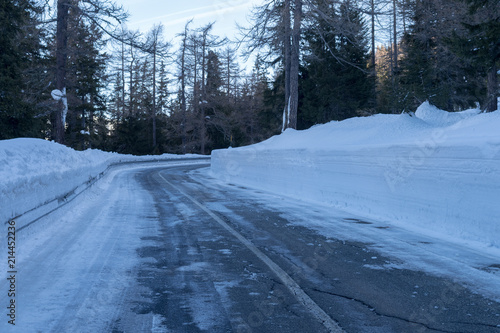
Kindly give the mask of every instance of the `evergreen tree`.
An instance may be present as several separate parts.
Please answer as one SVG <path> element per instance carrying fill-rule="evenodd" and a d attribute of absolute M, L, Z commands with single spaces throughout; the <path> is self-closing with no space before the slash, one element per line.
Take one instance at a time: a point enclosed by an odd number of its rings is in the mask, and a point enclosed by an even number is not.
<path fill-rule="evenodd" d="M 100 139 L 105 135 L 99 131 L 106 131 L 105 126 L 94 126 L 94 119 L 99 118 L 97 113 L 102 113 L 105 109 L 105 98 L 103 94 L 107 82 L 106 63 L 108 59 L 107 55 L 100 52 L 105 44 L 102 37 L 103 33 L 92 23 L 87 25 L 76 13 L 70 12 L 69 25 L 67 74 L 66 74 L 68 102 L 73 106 L 68 111 L 64 142 L 69 146 L 78 149 L 85 149 L 89 147 L 99 148 L 101 144 Z M 101 124 L 104 119 L 101 117 Z"/>
<path fill-rule="evenodd" d="M 47 119 L 43 112 L 44 108 L 39 104 L 42 99 L 43 86 L 46 81 L 43 75 L 44 71 L 35 71 L 34 69 L 43 65 L 45 59 L 42 53 L 41 38 L 43 34 L 37 27 L 37 16 L 40 11 L 31 1 L 21 0 L 0 0 L 0 49 L 0 139 L 6 139 L 25 136 L 38 137 L 45 137 L 44 126 Z"/>
<path fill-rule="evenodd" d="M 403 36 L 403 48 L 404 58 L 401 64 L 401 73 L 399 80 L 402 96 L 393 95 L 392 98 L 397 105 L 395 109 L 400 111 L 404 110 L 413 111 L 422 103 L 427 99 L 436 106 L 438 91 L 441 87 L 435 77 L 435 73 L 434 69 L 437 64 L 434 51 L 437 46 L 437 41 L 433 32 L 431 28 L 436 22 L 433 16 L 437 14 L 433 8 L 434 6 L 432 0 L 419 0 L 414 3 L 413 8 L 413 23 L 410 27 L 410 31 Z"/>
<path fill-rule="evenodd" d="M 374 81 L 367 68 L 369 59 L 367 32 L 364 21 L 360 13 L 350 1 L 345 1 L 337 8 L 327 1 L 319 0 L 317 6 L 319 15 L 317 15 L 306 31 L 305 36 L 310 50 L 305 56 L 305 63 L 302 71 L 301 90 L 301 106 L 299 116 L 299 128 L 307 128 L 318 123 L 323 123 L 333 120 L 340 120 L 358 115 L 358 110 L 367 108 L 372 97 Z"/>
<path fill-rule="evenodd" d="M 241 133 L 241 138 L 235 137 L 235 145 L 244 145 L 253 144 L 264 140 L 273 135 L 278 134 L 279 125 L 281 121 L 281 110 L 277 108 L 273 110 L 270 106 L 269 102 L 272 98 L 275 102 L 282 101 L 281 97 L 277 101 L 275 97 L 270 97 L 272 93 L 269 86 L 265 72 L 264 72 L 259 59 L 257 59 L 248 82 L 241 97 L 241 110 L 236 122 Z"/>
<path fill-rule="evenodd" d="M 62 96 L 59 98 L 58 107 L 53 113 L 51 118 L 52 126 L 52 131 L 51 136 L 57 142 L 64 143 L 65 122 L 68 110 L 67 89 L 67 84 L 66 79 L 69 50 L 68 51 L 69 26 L 68 24 L 71 14 L 86 22 L 90 22 L 96 27 L 109 34 L 114 36 L 109 29 L 116 23 L 120 23 L 127 17 L 122 8 L 117 6 L 114 2 L 110 1 L 90 0 L 57 0 L 56 37 L 56 49 L 55 53 L 56 63 L 55 73 L 56 88 Z"/>
<path fill-rule="evenodd" d="M 357 115 L 359 111 L 368 108 L 373 96 L 373 90 L 374 83 L 373 78 L 368 69 L 368 65 L 370 57 L 369 52 L 369 47 L 368 30 L 364 19 L 360 11 L 352 1 L 346 0 L 340 6 L 339 14 L 340 24 L 337 43 L 338 57 L 341 61 L 342 66 L 338 74 L 341 86 L 343 86 L 344 90 L 339 100 L 338 106 L 342 113 L 351 116 Z"/>
<path fill-rule="evenodd" d="M 468 37 L 469 47 L 465 53 L 471 57 L 476 67 L 483 69 L 487 87 L 482 99 L 483 110 L 489 112 L 497 110 L 498 105 L 497 101 L 500 95 L 499 90 L 498 71 L 500 68 L 500 6 L 496 0 L 465 0 L 469 5 L 469 12 L 474 18 L 464 23 L 467 28 L 469 33 Z"/>
<path fill-rule="evenodd" d="M 223 93 L 221 89 L 223 87 L 222 70 L 222 65 L 219 59 L 219 55 L 215 52 L 209 49 L 207 57 L 207 62 L 206 89 L 206 94 L 209 99 L 215 100 L 222 96 Z"/>
<path fill-rule="evenodd" d="M 451 44 L 450 40 L 453 35 L 463 35 L 465 30 L 461 22 L 470 19 L 463 2 L 454 2 L 450 3 L 427 0 L 419 0 L 412 4 L 408 11 L 412 13 L 412 22 L 402 40 L 403 58 L 400 63 L 400 71 L 397 75 L 397 80 L 399 95 L 393 96 L 392 100 L 398 102 L 397 109 L 402 110 L 413 111 L 426 100 L 440 108 L 450 111 L 462 110 L 473 105 L 479 98 L 486 86 L 477 79 L 483 76 L 481 69 L 476 65 L 472 64 L 470 57 L 458 57 L 454 49 L 460 48 L 459 43 Z M 466 44 L 472 44 L 468 40 Z"/>
<path fill-rule="evenodd" d="M 227 93 L 224 89 L 223 69 L 218 54 L 210 49 L 207 59 L 206 97 L 206 110 L 205 117 L 207 125 L 207 131 L 209 138 L 209 143 L 207 146 L 209 150 L 224 148 L 230 144 L 231 130 L 231 120 L 232 116 L 235 111 L 228 99 Z"/>
<path fill-rule="evenodd" d="M 157 112 L 161 115 L 165 115 L 168 107 L 169 99 L 169 85 L 170 81 L 167 75 L 166 65 L 165 61 L 161 61 L 160 65 L 159 74 L 158 73 L 159 79 L 157 95 Z"/>

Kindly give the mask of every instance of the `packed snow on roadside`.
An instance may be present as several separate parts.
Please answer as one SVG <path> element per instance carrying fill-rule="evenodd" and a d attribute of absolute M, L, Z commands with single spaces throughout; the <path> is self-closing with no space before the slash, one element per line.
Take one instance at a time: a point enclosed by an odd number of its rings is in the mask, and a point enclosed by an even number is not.
<path fill-rule="evenodd" d="M 216 177 L 228 183 L 239 184 L 341 209 L 347 212 L 377 220 L 420 233 L 496 252 L 500 247 L 500 144 L 500 112 L 482 113 L 476 109 L 453 113 L 440 110 L 425 102 L 414 114 L 382 115 L 349 119 L 317 126 L 303 131 L 288 130 L 261 143 L 245 147 L 213 151 L 211 173 Z"/>
<path fill-rule="evenodd" d="M 89 149 L 84 151 L 77 151 L 62 145 L 45 140 L 29 138 L 21 138 L 9 140 L 0 140 L 0 220 L 2 224 L 15 217 L 47 203 L 53 201 L 52 206 L 57 205 L 59 201 L 64 201 L 67 194 L 73 194 L 84 188 L 112 165 L 121 162 L 146 161 L 198 157 L 194 155 L 187 156 L 166 154 L 159 156 L 135 156 L 112 153 Z M 51 205 L 46 205 L 49 210 Z"/>

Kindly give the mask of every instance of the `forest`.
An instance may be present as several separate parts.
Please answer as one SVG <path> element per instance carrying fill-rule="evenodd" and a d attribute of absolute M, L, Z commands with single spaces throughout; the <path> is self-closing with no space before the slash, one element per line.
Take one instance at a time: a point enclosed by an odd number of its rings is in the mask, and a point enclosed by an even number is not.
<path fill-rule="evenodd" d="M 31 137 L 53 140 L 78 150 L 90 148 L 129 154 L 193 153 L 208 154 L 214 149 L 242 146 L 260 142 L 288 128 L 305 129 L 317 124 L 380 113 L 412 113 L 424 101 L 451 112 L 478 106 L 485 112 L 496 111 L 499 93 L 500 53 L 500 3 L 495 0 L 264 0 L 249 13 L 249 23 L 242 22 L 235 40 L 212 34 L 215 22 L 199 26 L 191 19 L 173 40 L 166 40 L 163 26 L 160 22 L 147 33 L 128 30 L 126 25 L 128 14 L 112 0 L 0 0 L 0 139 Z"/>

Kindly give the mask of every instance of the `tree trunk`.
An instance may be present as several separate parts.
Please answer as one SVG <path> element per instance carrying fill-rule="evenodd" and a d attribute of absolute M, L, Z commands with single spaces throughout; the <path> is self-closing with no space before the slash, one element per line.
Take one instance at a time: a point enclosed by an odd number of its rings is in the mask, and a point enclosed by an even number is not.
<path fill-rule="evenodd" d="M 393 0 L 392 5 L 392 32 L 394 39 L 393 44 L 394 42 L 394 70 L 396 71 L 398 68 L 398 40 L 396 20 L 397 8 L 397 4 L 396 0 Z"/>
<path fill-rule="evenodd" d="M 201 119 L 200 136 L 200 152 L 203 156 L 205 154 L 206 138 L 206 132 L 205 109 L 205 103 L 207 98 L 206 93 L 206 86 L 205 82 L 206 78 L 206 52 L 207 36 L 205 31 L 203 36 L 202 53 L 202 58 L 201 69 L 202 73 L 201 82 L 201 92 L 200 115 Z"/>
<path fill-rule="evenodd" d="M 85 112 L 85 108 L 82 108 L 81 115 L 81 129 L 82 127 L 81 138 L 82 138 L 81 143 L 82 150 L 85 150 L 86 148 L 86 143 L 85 145 L 86 139 L 86 125 Z M 83 97 L 82 100 L 83 104 L 85 104 L 85 97 Z"/>
<path fill-rule="evenodd" d="M 398 67 L 398 54 L 397 35 L 397 25 L 396 21 L 397 17 L 397 1 L 393 0 L 393 39 L 394 49 L 393 47 L 394 53 L 394 70 L 396 71 Z"/>
<path fill-rule="evenodd" d="M 284 45 L 284 61 L 285 83 L 285 104 L 283 116 L 283 123 L 282 130 L 288 128 L 289 122 L 288 111 L 290 107 L 290 91 L 291 53 L 291 33 L 290 0 L 285 0 L 284 12 L 283 13 L 284 35 L 283 39 Z"/>
<path fill-rule="evenodd" d="M 370 0 L 371 12 L 371 49 L 372 51 L 370 68 L 371 66 L 371 73 L 373 81 L 372 100 L 371 105 L 375 110 L 377 107 L 377 91 L 376 84 L 377 80 L 376 55 L 375 30 L 375 0 Z"/>
<path fill-rule="evenodd" d="M 130 116 L 135 115 L 134 110 L 134 105 L 133 100 L 135 93 L 134 84 L 133 79 L 134 81 L 134 65 L 135 59 L 134 52 L 134 48 L 131 44 L 130 50 L 131 58 L 129 70 L 129 110 L 128 115 Z"/>
<path fill-rule="evenodd" d="M 92 136 L 94 132 L 94 96 L 92 96 L 91 99 L 91 105 L 89 117 L 89 122 L 88 129 L 89 133 L 88 140 L 88 144 L 89 144 L 87 148 L 92 149 Z"/>
<path fill-rule="evenodd" d="M 155 149 L 157 144 L 156 131 L 156 59 L 157 45 L 155 40 L 153 50 L 153 95 L 152 116 L 152 141 L 153 139 L 152 145 L 153 149 Z"/>
<path fill-rule="evenodd" d="M 295 0 L 294 17 L 294 22 L 292 34 L 292 48 L 291 57 L 290 80 L 290 105 L 288 127 L 295 129 L 297 128 L 298 97 L 298 93 L 299 65 L 300 45 L 300 41 L 302 14 L 302 0 Z"/>
<path fill-rule="evenodd" d="M 119 111 L 119 117 L 118 121 L 122 120 L 119 118 L 124 117 L 125 111 L 125 88 L 126 84 L 125 80 L 125 45 L 123 41 L 122 40 L 121 47 L 121 62 L 122 82 L 122 87 L 121 106 L 121 114 Z"/>
<path fill-rule="evenodd" d="M 371 47 L 372 51 L 371 58 L 371 65 L 373 72 L 375 72 L 376 60 L 376 55 L 375 34 L 375 9 L 374 0 L 370 0 L 371 10 Z"/>
<path fill-rule="evenodd" d="M 487 81 L 487 96 L 486 103 L 485 112 L 492 112 L 497 110 L 498 106 L 498 80 L 497 67 L 494 60 L 493 64 L 488 72 Z"/>
<path fill-rule="evenodd" d="M 69 10 L 69 0 L 58 0 L 57 5 L 56 51 L 56 88 L 63 93 L 63 96 L 58 103 L 58 109 L 53 119 L 54 123 L 52 125 L 53 128 L 52 139 L 59 143 L 63 144 L 64 142 L 65 119 L 67 110 L 66 89 L 66 73 L 67 51 L 67 34 Z"/>
<path fill-rule="evenodd" d="M 227 61 L 227 96 L 228 100 L 230 99 L 231 91 L 231 53 L 230 55 L 229 50 L 228 48 Z"/>
<path fill-rule="evenodd" d="M 187 119 L 186 112 L 187 114 L 186 97 L 186 54 L 187 48 L 188 30 L 188 26 L 190 22 L 188 22 L 185 27 L 183 38 L 183 44 L 181 54 L 181 78 L 180 76 L 181 82 L 181 104 L 182 120 L 181 129 L 182 151 L 184 155 L 186 152 L 186 123 Z"/>

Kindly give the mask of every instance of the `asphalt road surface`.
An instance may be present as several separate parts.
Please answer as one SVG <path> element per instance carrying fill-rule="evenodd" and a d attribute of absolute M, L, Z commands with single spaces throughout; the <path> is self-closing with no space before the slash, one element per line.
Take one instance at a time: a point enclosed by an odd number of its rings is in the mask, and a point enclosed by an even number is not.
<path fill-rule="evenodd" d="M 500 304 L 476 293 L 450 278 L 415 270 L 383 267 L 395 260 L 373 250 L 376 238 L 370 244 L 323 236 L 316 231 L 296 223 L 300 219 L 332 219 L 331 223 L 356 224 L 360 227 L 368 223 L 361 220 L 326 217 L 305 203 L 296 203 L 300 214 L 293 214 L 293 203 L 279 205 L 266 203 L 281 198 L 232 185 L 224 185 L 210 178 L 206 162 L 192 165 L 170 166 L 135 165 L 116 169 L 78 199 L 27 228 L 18 235 L 18 273 L 16 277 L 16 327 L 7 323 L 9 316 L 1 315 L 0 332 L 328 332 L 500 332 Z M 0 285 L 3 300 L 10 282 L 4 278 Z M 7 304 L 1 306 L 7 314 Z"/>

